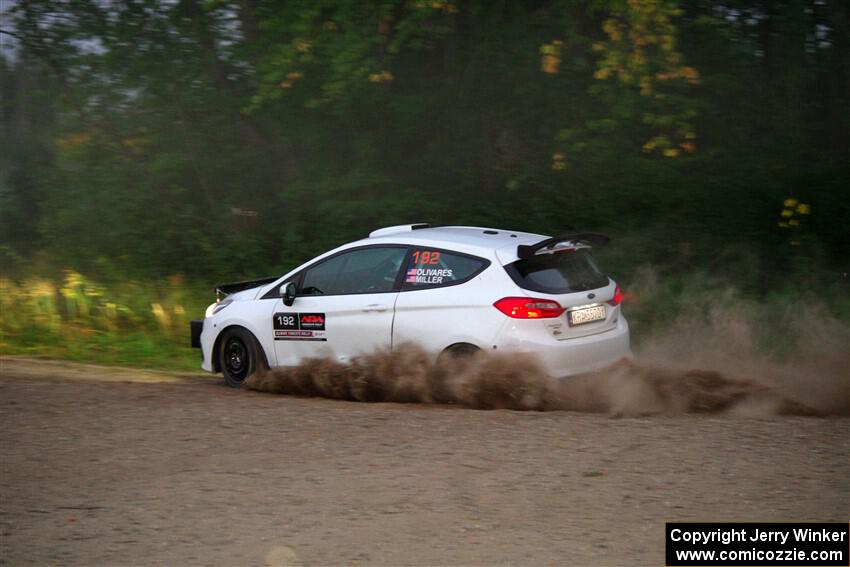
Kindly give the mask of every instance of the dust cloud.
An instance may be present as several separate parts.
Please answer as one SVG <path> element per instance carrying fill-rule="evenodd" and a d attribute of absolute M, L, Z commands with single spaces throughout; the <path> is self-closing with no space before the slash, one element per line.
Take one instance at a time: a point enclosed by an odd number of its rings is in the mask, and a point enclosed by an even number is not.
<path fill-rule="evenodd" d="M 847 378 L 842 384 L 819 377 L 815 388 L 801 384 L 795 389 L 779 383 L 770 384 L 767 380 L 734 378 L 712 370 L 687 369 L 641 360 L 623 360 L 602 371 L 560 379 L 548 375 L 530 355 L 480 354 L 465 359 L 433 361 L 433 357 L 416 346 L 405 345 L 392 351 L 381 351 L 357 357 L 347 364 L 324 358 L 307 359 L 300 366 L 277 368 L 248 377 L 246 388 L 270 393 L 321 397 L 366 402 L 453 404 L 471 408 L 546 411 L 556 410 L 606 413 L 616 416 L 697 413 L 726 413 L 754 417 L 774 415 L 849 415 Z M 804 381 L 815 375 L 799 374 Z"/>
<path fill-rule="evenodd" d="M 736 305 L 720 305 L 699 316 L 683 316 L 643 342 L 633 358 L 624 360 L 597 372 L 562 378 L 549 376 L 531 354 L 483 352 L 464 358 L 434 357 L 415 345 L 408 344 L 359 356 L 345 364 L 328 358 L 308 359 L 298 366 L 277 368 L 250 376 L 244 384 L 248 389 L 279 394 L 322 397 L 365 402 L 453 404 L 470 408 L 539 411 L 570 411 L 604 413 L 614 416 L 675 415 L 690 413 L 719 414 L 745 417 L 850 415 L 850 355 L 843 352 L 848 329 L 822 313 L 805 313 L 819 323 L 805 336 L 796 336 L 784 353 L 758 346 L 757 315 Z"/>

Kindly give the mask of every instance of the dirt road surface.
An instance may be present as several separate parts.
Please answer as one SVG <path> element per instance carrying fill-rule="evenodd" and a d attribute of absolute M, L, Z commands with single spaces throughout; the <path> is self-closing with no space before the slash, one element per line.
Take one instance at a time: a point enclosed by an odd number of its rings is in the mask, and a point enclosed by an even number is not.
<path fill-rule="evenodd" d="M 8 359 L 0 362 L 0 565 L 482 565 L 664 565 L 664 521 L 848 521 L 850 510 L 850 418 L 777 417 L 763 420 L 721 416 L 622 418 L 567 412 L 484 411 L 424 405 L 372 404 L 279 396 L 227 389 L 214 378 Z"/>

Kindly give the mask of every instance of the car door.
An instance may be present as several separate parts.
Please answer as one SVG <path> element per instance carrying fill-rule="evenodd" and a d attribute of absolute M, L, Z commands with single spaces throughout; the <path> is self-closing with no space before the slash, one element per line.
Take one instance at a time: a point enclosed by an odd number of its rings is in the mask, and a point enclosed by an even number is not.
<path fill-rule="evenodd" d="M 438 351 L 454 343 L 468 343 L 479 346 L 489 340 L 499 330 L 504 318 L 492 305 L 494 298 L 490 297 L 485 270 L 490 264 L 490 260 L 454 251 L 430 247 L 418 246 L 412 248 L 404 268 L 404 279 L 396 305 L 396 311 L 393 329 L 393 344 L 410 342 L 417 343 L 428 351 Z"/>
<path fill-rule="evenodd" d="M 346 362 L 353 356 L 391 345 L 395 303 L 401 283 L 400 270 L 408 247 L 387 245 L 362 247 L 343 251 L 305 269 L 296 276 L 297 294 L 292 306 L 286 306 L 280 298 L 276 299 L 269 323 L 273 331 L 277 365 L 291 366 L 297 364 L 305 357 L 323 356 Z"/>

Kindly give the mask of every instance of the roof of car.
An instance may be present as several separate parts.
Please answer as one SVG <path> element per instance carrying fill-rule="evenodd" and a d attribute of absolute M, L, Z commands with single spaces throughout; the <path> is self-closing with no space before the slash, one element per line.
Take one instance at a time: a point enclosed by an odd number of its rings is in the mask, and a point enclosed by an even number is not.
<path fill-rule="evenodd" d="M 424 228 L 419 228 L 412 230 L 401 230 L 368 238 L 366 242 L 421 243 L 426 240 L 435 243 L 443 243 L 493 250 L 500 249 L 506 246 L 515 246 L 521 244 L 534 244 L 548 237 L 543 235 L 509 230 L 481 227 L 453 226 L 446 227 Z"/>

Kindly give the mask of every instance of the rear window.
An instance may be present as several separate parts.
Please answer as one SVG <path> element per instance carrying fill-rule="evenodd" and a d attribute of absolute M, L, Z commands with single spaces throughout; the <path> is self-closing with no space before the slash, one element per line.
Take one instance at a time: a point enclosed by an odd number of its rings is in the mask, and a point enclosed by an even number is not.
<path fill-rule="evenodd" d="M 560 294 L 585 291 L 606 286 L 609 282 L 608 276 L 599 269 L 587 248 L 574 249 L 555 253 L 538 255 L 509 264 L 504 268 L 514 281 L 523 289 L 551 294 Z"/>

